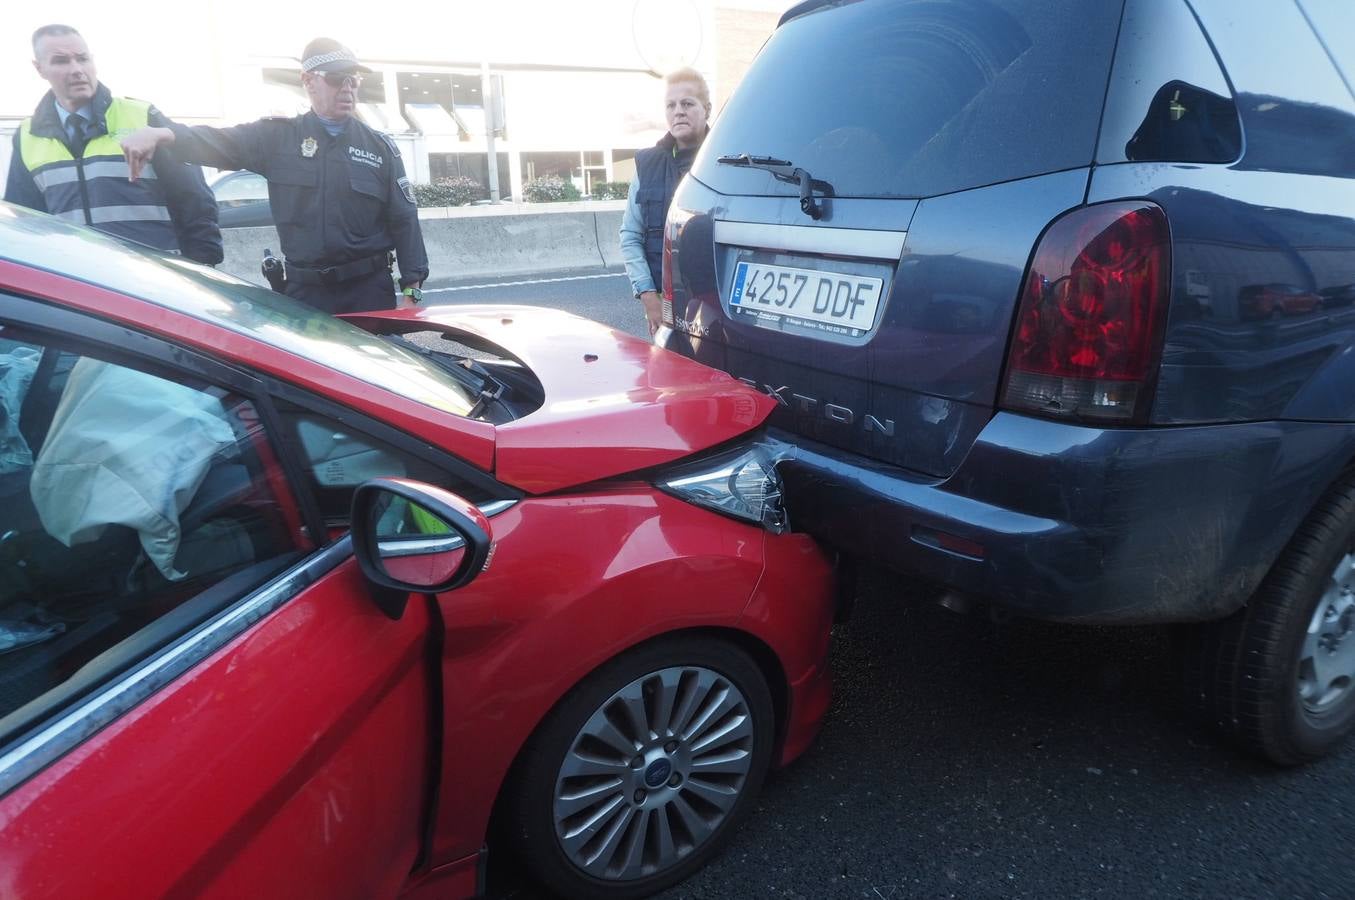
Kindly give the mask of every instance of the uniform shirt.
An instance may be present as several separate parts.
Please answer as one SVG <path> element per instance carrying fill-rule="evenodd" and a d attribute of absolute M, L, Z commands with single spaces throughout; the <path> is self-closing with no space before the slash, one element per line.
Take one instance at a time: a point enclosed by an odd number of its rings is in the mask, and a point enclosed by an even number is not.
<path fill-rule="evenodd" d="M 92 104 L 85 104 L 73 113 L 68 111 L 57 102 L 55 109 L 68 139 L 68 143 L 73 145 L 76 139 L 71 120 L 71 116 L 80 116 L 87 123 L 93 123 L 97 121 Z M 86 124 L 86 128 L 91 127 Z"/>
<path fill-rule="evenodd" d="M 425 280 L 428 274 L 428 264 L 412 190 L 395 144 L 351 116 L 338 135 L 331 136 L 313 111 L 293 118 L 272 117 L 228 128 L 168 124 L 175 134 L 173 148 L 181 158 L 222 169 L 246 169 L 262 175 L 268 182 L 270 205 L 284 255 L 291 265 L 316 269 L 348 263 L 395 249 L 403 286 Z"/>

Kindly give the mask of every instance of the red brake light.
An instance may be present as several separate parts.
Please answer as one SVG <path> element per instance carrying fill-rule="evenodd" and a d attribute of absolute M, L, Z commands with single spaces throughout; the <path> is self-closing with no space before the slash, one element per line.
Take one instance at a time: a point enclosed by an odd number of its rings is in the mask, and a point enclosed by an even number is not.
<path fill-rule="evenodd" d="M 661 286 L 662 286 L 662 321 L 670 326 L 674 325 L 674 270 L 675 262 L 673 249 L 675 243 L 679 241 L 683 229 L 696 213 L 672 203 L 664 225 Z"/>
<path fill-rule="evenodd" d="M 664 229 L 662 263 L 662 303 L 664 312 L 663 319 L 667 324 L 672 324 L 673 288 L 673 264 L 672 245 L 677 229 L 676 224 L 670 220 L 665 225 Z"/>
<path fill-rule="evenodd" d="M 1081 208 L 1056 221 L 1041 238 L 1028 269 L 1012 338 L 1002 403 L 1007 407 L 1065 417 L 1142 421 L 1147 411 L 1150 391 L 1160 357 L 1163 329 L 1170 297 L 1170 237 L 1166 215 L 1159 206 L 1143 201 L 1109 203 Z"/>

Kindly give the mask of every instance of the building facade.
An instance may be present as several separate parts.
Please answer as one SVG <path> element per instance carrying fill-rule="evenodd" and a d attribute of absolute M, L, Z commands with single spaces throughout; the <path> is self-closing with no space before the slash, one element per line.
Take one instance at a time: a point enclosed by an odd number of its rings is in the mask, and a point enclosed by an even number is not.
<path fill-rule="evenodd" d="M 451 175 L 471 176 L 488 189 L 492 143 L 500 197 L 522 198 L 526 182 L 549 173 L 567 178 L 586 196 L 601 181 L 629 181 L 635 153 L 664 134 L 662 72 L 687 64 L 699 69 L 709 80 L 717 111 L 788 3 L 781 0 L 598 0 L 577 3 L 506 0 L 484 6 L 455 2 L 427 10 L 415 3 L 372 21 L 369 5 L 336 2 L 326 6 L 326 24 L 317 28 L 313 12 L 250 0 L 201 0 L 188 18 L 179 4 L 153 0 L 133 18 L 106 5 L 78 2 L 63 8 L 60 20 L 79 29 L 90 44 L 101 80 L 117 93 L 152 100 L 171 117 L 184 123 L 226 125 L 272 114 L 291 115 L 309 107 L 300 83 L 298 53 L 318 31 L 348 44 L 374 70 L 359 90 L 359 118 L 396 139 L 412 181 L 426 183 Z M 34 28 L 52 21 L 45 13 L 5 12 L 11 46 L 0 63 L 0 161 L 7 165 L 12 135 L 47 86 L 32 69 L 28 37 Z"/>

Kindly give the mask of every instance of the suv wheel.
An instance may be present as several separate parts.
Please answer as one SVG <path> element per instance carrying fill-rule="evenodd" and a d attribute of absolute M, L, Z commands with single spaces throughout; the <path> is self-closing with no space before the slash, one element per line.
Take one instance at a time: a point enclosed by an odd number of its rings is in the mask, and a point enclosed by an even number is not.
<path fill-rule="evenodd" d="M 565 897 L 617 899 L 646 896 L 681 881 L 703 865 L 750 807 L 768 767 L 775 735 L 775 719 L 768 685 L 756 664 L 738 648 L 714 639 L 687 637 L 646 645 L 605 665 L 578 686 L 545 720 L 524 756 L 511 800 L 511 828 L 523 860 L 537 879 Z"/>
<path fill-rule="evenodd" d="M 1323 757 L 1355 729 L 1355 476 L 1346 476 L 1322 499 L 1296 534 L 1246 607 L 1226 620 L 1200 627 L 1190 678 L 1199 680 L 1191 689 L 1209 720 L 1245 749 L 1280 765 L 1294 765 Z"/>

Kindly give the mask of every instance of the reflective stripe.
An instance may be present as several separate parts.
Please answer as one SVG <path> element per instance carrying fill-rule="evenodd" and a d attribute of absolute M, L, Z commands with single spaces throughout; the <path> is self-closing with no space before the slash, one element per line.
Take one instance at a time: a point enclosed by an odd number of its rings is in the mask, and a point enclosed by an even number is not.
<path fill-rule="evenodd" d="M 93 224 L 102 224 L 114 222 L 170 222 L 171 218 L 169 211 L 162 207 L 148 205 L 144 206 L 123 206 L 97 207 L 90 210 Z M 54 213 L 58 218 L 80 224 L 85 222 L 84 212 L 81 208 Z"/>
<path fill-rule="evenodd" d="M 54 165 L 32 174 L 33 180 L 40 190 L 44 191 L 57 185 L 78 182 L 79 174 L 75 160 L 68 162 Z M 86 179 L 109 177 L 130 179 L 130 168 L 125 159 L 120 158 L 116 160 L 84 161 L 84 170 Z M 151 166 L 146 166 L 141 175 L 141 179 L 154 180 L 156 176 Z"/>
<path fill-rule="evenodd" d="M 138 221 L 157 221 L 170 222 L 171 218 L 169 211 L 162 206 L 145 205 L 129 206 L 112 206 L 94 207 L 90 211 L 92 221 L 95 225 L 113 222 Z M 82 217 L 81 211 L 76 211 L 77 221 Z"/>
<path fill-rule="evenodd" d="M 39 190 L 44 192 L 57 185 L 77 182 L 79 175 L 73 160 L 68 164 L 62 164 L 52 165 L 38 172 L 32 174 L 33 181 Z"/>

